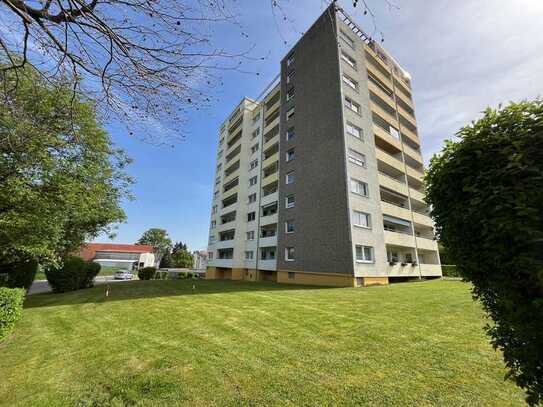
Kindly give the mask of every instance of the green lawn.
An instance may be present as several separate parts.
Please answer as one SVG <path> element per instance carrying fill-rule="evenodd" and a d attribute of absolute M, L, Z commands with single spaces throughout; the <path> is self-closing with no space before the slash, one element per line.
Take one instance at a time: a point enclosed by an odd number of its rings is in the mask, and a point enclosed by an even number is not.
<path fill-rule="evenodd" d="M 27 299 L 23 318 L 12 336 L 0 346 L 0 403 L 4 405 L 181 405 L 197 406 L 220 405 L 395 405 L 490 406 L 523 405 L 523 394 L 512 383 L 503 381 L 505 371 L 500 354 L 493 351 L 482 331 L 485 322 L 480 307 L 471 300 L 468 284 L 456 281 L 417 282 L 370 288 L 317 288 L 258 283 L 177 280 L 173 281 L 136 281 L 111 284 L 111 297 L 105 301 L 103 286 L 71 293 L 34 295 Z"/>
<path fill-rule="evenodd" d="M 120 270 L 119 268 L 114 267 L 102 266 L 98 275 L 99 276 L 111 276 L 116 272 Z M 46 280 L 46 278 L 45 273 L 41 270 L 39 270 L 36 274 L 34 280 Z"/>

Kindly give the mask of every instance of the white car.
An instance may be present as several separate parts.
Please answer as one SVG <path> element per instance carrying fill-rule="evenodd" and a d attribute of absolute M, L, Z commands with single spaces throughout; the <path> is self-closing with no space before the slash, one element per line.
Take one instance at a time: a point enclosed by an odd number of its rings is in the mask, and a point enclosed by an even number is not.
<path fill-rule="evenodd" d="M 121 280 L 132 280 L 134 276 L 134 274 L 129 271 L 125 270 L 123 270 L 115 272 L 114 277 L 114 279 Z"/>

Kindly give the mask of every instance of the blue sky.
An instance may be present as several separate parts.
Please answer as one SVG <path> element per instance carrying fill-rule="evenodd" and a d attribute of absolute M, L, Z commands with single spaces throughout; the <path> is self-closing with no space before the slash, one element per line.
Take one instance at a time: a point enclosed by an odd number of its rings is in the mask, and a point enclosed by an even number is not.
<path fill-rule="evenodd" d="M 484 0 L 470 1 L 424 0 L 394 1 L 398 8 L 388 8 L 382 1 L 368 0 L 377 24 L 385 39 L 384 46 L 412 76 L 414 98 L 425 161 L 440 149 L 444 139 L 451 138 L 460 127 L 475 119 L 484 108 L 512 100 L 519 100 L 543 95 L 543 37 L 540 31 L 543 18 L 543 0 Z M 186 241 L 192 250 L 206 248 L 218 127 L 243 96 L 256 97 L 278 72 L 280 59 L 326 7 L 323 0 L 281 0 L 282 5 L 291 22 L 283 21 L 279 14 L 276 24 L 268 0 L 241 0 L 236 2 L 239 15 L 238 19 L 249 36 L 249 40 L 241 38 L 239 31 L 221 30 L 216 33 L 215 46 L 235 51 L 244 50 L 256 43 L 253 56 L 267 56 L 265 61 L 247 63 L 246 69 L 260 75 L 228 71 L 221 74 L 224 85 L 212 94 L 219 101 L 207 109 L 190 113 L 185 128 L 169 130 L 186 135 L 186 139 L 172 147 L 156 146 L 128 136 L 125 127 L 108 125 L 113 140 L 135 160 L 128 171 L 136 180 L 133 190 L 136 200 L 122 204 L 129 219 L 119 226 L 115 242 L 134 243 L 146 229 L 153 227 L 166 228 L 173 240 Z M 354 11 L 346 0 L 341 3 L 367 32 L 373 32 L 373 20 L 359 8 Z M 164 131 L 169 125 L 164 122 L 163 127 L 148 128 L 149 133 Z M 104 235 L 95 241 L 109 241 Z"/>

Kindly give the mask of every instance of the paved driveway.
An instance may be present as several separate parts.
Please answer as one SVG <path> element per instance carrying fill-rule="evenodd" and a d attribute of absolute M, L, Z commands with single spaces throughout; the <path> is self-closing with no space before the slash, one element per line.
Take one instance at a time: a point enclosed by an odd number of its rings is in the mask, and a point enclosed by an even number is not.
<path fill-rule="evenodd" d="M 43 293 L 51 292 L 51 288 L 46 280 L 37 280 L 33 282 L 33 283 L 28 292 L 28 295 Z M 106 283 L 113 283 L 125 281 L 126 280 L 116 280 L 111 276 L 99 276 L 95 278 L 95 285 L 98 285 Z"/>

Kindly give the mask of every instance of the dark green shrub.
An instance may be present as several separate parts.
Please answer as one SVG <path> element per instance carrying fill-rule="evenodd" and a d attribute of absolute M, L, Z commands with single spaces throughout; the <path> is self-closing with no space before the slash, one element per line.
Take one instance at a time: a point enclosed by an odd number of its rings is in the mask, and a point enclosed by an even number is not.
<path fill-rule="evenodd" d="M 154 267 L 145 267 L 138 270 L 138 276 L 140 280 L 150 280 L 155 277 L 156 272 L 156 268 Z"/>
<path fill-rule="evenodd" d="M 4 274 L 3 280 L 0 284 L 9 288 L 23 288 L 27 290 L 29 289 L 33 282 L 39 266 L 37 261 L 30 259 L 26 260 L 21 260 L 13 263 L 1 264 L 0 267 L 0 273 Z"/>
<path fill-rule="evenodd" d="M 0 342 L 7 337 L 7 336 L 13 329 L 17 321 L 21 318 L 25 294 L 25 290 L 21 288 L 13 288 L 0 287 Z"/>
<path fill-rule="evenodd" d="M 49 283 L 52 288 L 53 292 L 65 292 L 79 289 L 93 287 L 94 279 L 99 272 L 101 267 L 98 263 L 91 262 L 87 262 L 81 258 L 76 256 L 69 256 L 64 259 L 62 266 L 58 267 L 50 267 L 45 270 L 46 277 Z"/>
<path fill-rule="evenodd" d="M 457 268 L 456 265 L 441 265 L 442 271 L 444 277 L 462 277 Z"/>
<path fill-rule="evenodd" d="M 499 110 L 488 109 L 482 119 L 460 130 L 459 141 L 447 143 L 441 154 L 433 158 L 426 176 L 427 201 L 431 206 L 439 237 L 460 274 L 473 284 L 473 296 L 479 300 L 494 323 L 486 328 L 494 347 L 501 350 L 510 376 L 527 394 L 527 403 L 534 405 L 543 401 L 543 262 L 541 256 L 543 235 L 543 99 L 532 102 L 513 103 Z"/>

